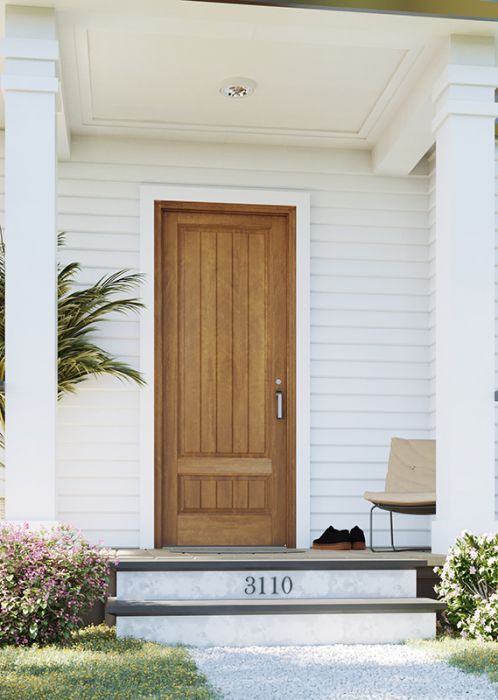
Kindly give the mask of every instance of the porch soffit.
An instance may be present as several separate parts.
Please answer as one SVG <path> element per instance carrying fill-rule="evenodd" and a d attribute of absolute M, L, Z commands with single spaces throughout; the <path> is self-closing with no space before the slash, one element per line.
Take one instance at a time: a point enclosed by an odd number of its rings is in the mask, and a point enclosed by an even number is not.
<path fill-rule="evenodd" d="M 403 104 L 419 86 L 447 36 L 452 33 L 490 34 L 497 28 L 489 22 L 311 10 L 214 3 L 151 0 L 147 3 L 85 0 L 55 0 L 61 55 L 62 79 L 66 116 L 71 133 L 178 140 L 373 149 Z M 253 97 L 232 102 L 219 93 L 221 82 L 232 75 L 250 78 L 258 84 Z M 44 5 L 43 0 L 29 4 Z"/>

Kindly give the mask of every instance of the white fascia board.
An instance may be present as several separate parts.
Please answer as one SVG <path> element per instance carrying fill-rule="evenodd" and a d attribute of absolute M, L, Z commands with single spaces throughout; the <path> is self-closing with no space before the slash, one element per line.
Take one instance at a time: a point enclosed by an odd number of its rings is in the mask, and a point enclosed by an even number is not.
<path fill-rule="evenodd" d="M 62 82 L 59 78 L 59 87 L 57 111 L 57 147 L 58 159 L 62 161 L 69 161 L 71 152 L 71 138 L 69 126 L 66 116 L 62 86 Z"/>

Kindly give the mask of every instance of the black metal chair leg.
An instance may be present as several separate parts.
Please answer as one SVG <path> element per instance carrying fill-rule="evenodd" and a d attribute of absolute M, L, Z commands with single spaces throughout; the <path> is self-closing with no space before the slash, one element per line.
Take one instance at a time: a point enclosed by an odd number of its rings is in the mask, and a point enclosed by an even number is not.
<path fill-rule="evenodd" d="M 394 512 L 390 511 L 390 532 L 391 546 L 393 551 L 396 551 L 394 543 L 394 538 L 393 519 L 393 513 Z"/>
<path fill-rule="evenodd" d="M 370 548 L 372 552 L 376 551 L 373 546 L 373 511 L 379 506 L 373 505 L 371 509 L 370 510 Z"/>
<path fill-rule="evenodd" d="M 370 550 L 374 552 L 391 551 L 395 552 L 416 551 L 430 551 L 430 548 L 424 547 L 406 547 L 396 548 L 394 540 L 394 534 L 393 511 L 389 511 L 390 519 L 390 537 L 391 547 L 383 547 L 379 549 L 375 549 L 373 545 L 373 513 L 375 509 L 379 509 L 384 510 L 379 505 L 375 504 L 370 508 Z"/>

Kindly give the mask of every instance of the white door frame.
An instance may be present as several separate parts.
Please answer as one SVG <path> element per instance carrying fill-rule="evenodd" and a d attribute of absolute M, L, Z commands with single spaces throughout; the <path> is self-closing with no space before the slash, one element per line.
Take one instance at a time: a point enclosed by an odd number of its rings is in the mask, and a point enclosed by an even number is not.
<path fill-rule="evenodd" d="M 264 190 L 202 187 L 171 185 L 142 185 L 140 189 L 140 250 L 141 270 L 145 275 L 145 280 L 141 293 L 141 299 L 146 308 L 141 312 L 140 330 L 140 368 L 147 385 L 141 389 L 140 420 L 140 547 L 152 548 L 154 543 L 154 321 L 154 201 L 180 201 L 234 204 L 271 205 L 291 206 L 296 208 L 296 547 L 309 547 L 311 530 L 310 523 L 310 197 L 308 192 L 283 190 Z"/>

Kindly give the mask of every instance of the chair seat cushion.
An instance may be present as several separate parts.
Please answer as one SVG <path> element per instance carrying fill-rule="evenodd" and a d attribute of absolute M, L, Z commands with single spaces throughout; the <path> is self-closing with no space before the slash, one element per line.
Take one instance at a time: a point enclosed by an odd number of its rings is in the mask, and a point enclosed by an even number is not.
<path fill-rule="evenodd" d="M 377 505 L 402 506 L 413 506 L 436 505 L 436 496 L 435 492 L 405 493 L 383 492 L 371 492 L 367 491 L 362 495 L 365 499 Z"/>

